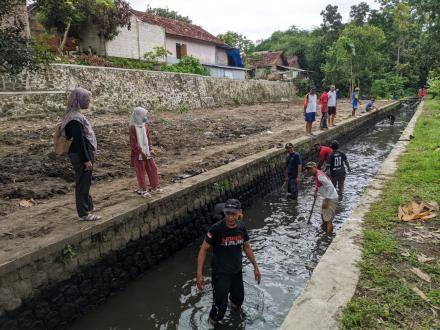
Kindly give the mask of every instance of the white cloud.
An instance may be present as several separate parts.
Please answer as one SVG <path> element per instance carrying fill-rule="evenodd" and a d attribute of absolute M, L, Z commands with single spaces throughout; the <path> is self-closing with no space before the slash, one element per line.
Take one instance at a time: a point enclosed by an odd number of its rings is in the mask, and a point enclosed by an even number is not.
<path fill-rule="evenodd" d="M 339 11 L 346 22 L 349 16 L 350 6 L 362 1 L 344 0 L 289 0 L 273 0 L 269 1 L 255 0 L 224 0 L 220 1 L 204 0 L 194 0 L 190 1 L 176 0 L 128 0 L 133 8 L 144 11 L 149 3 L 153 7 L 167 7 L 185 16 L 189 16 L 193 23 L 201 26 L 214 35 L 225 32 L 229 30 L 238 32 L 243 34 L 253 41 L 269 37 L 274 31 L 285 30 L 294 25 L 300 28 L 309 29 L 320 25 L 322 20 L 320 13 L 327 4 L 338 5 Z M 378 8 L 378 4 L 371 0 L 364 0 L 373 8 Z"/>

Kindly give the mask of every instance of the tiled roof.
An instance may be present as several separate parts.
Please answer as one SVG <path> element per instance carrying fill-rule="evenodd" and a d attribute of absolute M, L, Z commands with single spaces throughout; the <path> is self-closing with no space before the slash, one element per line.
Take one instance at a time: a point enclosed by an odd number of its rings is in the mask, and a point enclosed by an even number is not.
<path fill-rule="evenodd" d="M 168 34 L 191 38 L 219 45 L 224 45 L 224 42 L 208 32 L 199 26 L 193 24 L 187 23 L 180 21 L 162 17 L 134 10 L 132 10 L 133 14 L 144 22 L 151 24 L 160 26 L 164 28 L 166 33 Z"/>
<path fill-rule="evenodd" d="M 255 54 L 260 57 L 260 56 L 262 57 L 258 59 L 251 62 L 254 67 L 265 67 L 272 66 L 276 65 L 278 60 L 283 53 L 282 51 L 277 51 L 273 52 L 260 52 L 255 53 Z"/>

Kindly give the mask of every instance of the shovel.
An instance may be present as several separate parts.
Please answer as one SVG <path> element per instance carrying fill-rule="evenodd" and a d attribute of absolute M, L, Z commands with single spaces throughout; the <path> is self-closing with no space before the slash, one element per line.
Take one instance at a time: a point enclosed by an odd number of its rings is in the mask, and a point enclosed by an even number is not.
<path fill-rule="evenodd" d="M 314 208 L 316 202 L 317 196 L 314 196 L 314 198 L 312 206 L 309 217 L 307 223 L 308 224 L 310 223 Z"/>

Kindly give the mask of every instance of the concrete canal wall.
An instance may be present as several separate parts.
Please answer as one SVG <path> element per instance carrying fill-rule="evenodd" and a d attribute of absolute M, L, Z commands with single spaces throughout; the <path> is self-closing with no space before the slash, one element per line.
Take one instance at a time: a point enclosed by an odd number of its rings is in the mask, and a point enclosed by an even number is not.
<path fill-rule="evenodd" d="M 231 197 L 239 198 L 245 206 L 250 205 L 257 197 L 262 196 L 279 187 L 283 179 L 284 148 L 267 150 L 231 163 L 176 184 L 160 198 L 146 203 L 140 200 L 137 205 L 118 205 L 114 215 L 90 228 L 73 235 L 48 242 L 45 246 L 36 246 L 33 251 L 20 251 L 14 254 L 5 253 L 0 260 L 0 329 L 57 328 L 65 326 L 91 308 L 96 306 L 136 277 L 205 233 L 211 223 L 211 211 L 216 203 Z M 334 139 L 347 139 L 362 133 L 399 107 L 399 102 L 395 102 L 377 112 L 369 113 L 357 118 L 348 120 L 334 128 L 320 133 L 314 137 L 302 137 L 291 142 L 308 158 L 314 142 L 327 143 Z"/>

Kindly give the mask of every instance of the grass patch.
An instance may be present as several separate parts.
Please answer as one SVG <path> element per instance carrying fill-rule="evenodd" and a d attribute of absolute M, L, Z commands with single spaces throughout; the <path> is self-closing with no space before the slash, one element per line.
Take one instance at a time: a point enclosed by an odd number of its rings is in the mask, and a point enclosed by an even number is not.
<path fill-rule="evenodd" d="M 402 223 L 397 218 L 397 209 L 400 204 L 408 202 L 417 196 L 428 202 L 434 200 L 440 203 L 440 101 L 428 100 L 424 106 L 424 111 L 418 119 L 414 133 L 415 137 L 409 145 L 406 152 L 399 160 L 399 166 L 395 176 L 384 190 L 380 202 L 373 205 L 365 218 L 363 226 L 363 256 L 360 266 L 361 272 L 355 295 L 344 310 L 341 329 L 384 329 L 440 329 L 438 313 L 440 313 L 440 268 L 438 239 L 412 240 L 408 233 L 424 233 L 425 237 L 429 237 L 429 233 L 440 230 L 440 222 L 438 218 L 422 223 Z M 423 281 L 410 270 L 414 267 L 418 268 L 431 277 L 431 283 Z M 423 254 L 436 259 L 428 263 L 418 262 L 417 255 Z M 414 292 L 415 286 L 426 295 L 427 301 Z"/>

